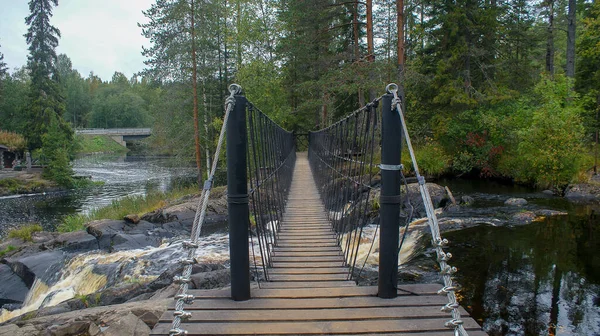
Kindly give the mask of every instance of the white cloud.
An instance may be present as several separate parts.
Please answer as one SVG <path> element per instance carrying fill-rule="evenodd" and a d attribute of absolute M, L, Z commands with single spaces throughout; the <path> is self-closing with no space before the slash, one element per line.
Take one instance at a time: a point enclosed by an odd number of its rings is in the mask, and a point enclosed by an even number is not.
<path fill-rule="evenodd" d="M 62 31 L 57 53 L 64 53 L 72 59 L 73 67 L 85 77 L 92 71 L 104 80 L 109 80 L 115 71 L 122 72 L 128 77 L 144 68 L 141 52 L 142 45 L 148 45 L 149 41 L 141 36 L 141 28 L 137 27 L 138 22 L 147 22 L 146 18 L 142 15 L 142 10 L 147 10 L 154 1 L 150 0 L 60 0 L 58 7 L 54 8 L 54 15 L 51 19 L 51 23 Z M 6 63 L 12 69 L 26 64 L 28 52 L 24 37 L 27 27 L 23 20 L 28 14 L 27 0 L 0 0 L 0 50 L 5 56 Z"/>

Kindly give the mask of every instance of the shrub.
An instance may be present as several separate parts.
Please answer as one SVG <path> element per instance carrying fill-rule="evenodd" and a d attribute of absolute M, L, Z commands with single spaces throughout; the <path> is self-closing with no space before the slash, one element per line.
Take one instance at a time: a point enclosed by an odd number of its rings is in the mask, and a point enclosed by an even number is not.
<path fill-rule="evenodd" d="M 18 134 L 13 132 L 3 131 L 0 130 L 0 144 L 7 146 L 11 151 L 15 151 L 24 150 L 26 147 L 26 141 L 24 137 Z"/>
<path fill-rule="evenodd" d="M 23 240 L 24 241 L 32 241 L 32 235 L 34 232 L 38 232 L 43 230 L 42 226 L 38 224 L 29 224 L 17 229 L 13 229 L 8 232 L 8 237 L 11 238 L 19 238 Z"/>

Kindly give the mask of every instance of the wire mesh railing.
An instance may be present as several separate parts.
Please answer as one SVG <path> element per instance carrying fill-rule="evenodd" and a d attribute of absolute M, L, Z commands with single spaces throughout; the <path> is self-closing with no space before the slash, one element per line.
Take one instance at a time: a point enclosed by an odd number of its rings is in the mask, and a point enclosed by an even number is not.
<path fill-rule="evenodd" d="M 309 161 L 327 213 L 349 268 L 348 279 L 352 278 L 357 266 L 360 244 L 363 239 L 363 229 L 370 215 L 377 207 L 371 191 L 379 181 L 376 177 L 378 169 L 375 163 L 379 162 L 380 142 L 380 129 L 378 125 L 378 109 L 380 97 L 367 105 L 327 128 L 309 134 Z"/>
<path fill-rule="evenodd" d="M 247 144 L 250 209 L 251 213 L 250 228 L 252 234 L 251 238 L 255 276 L 260 285 L 260 280 L 269 280 L 269 267 L 271 263 L 271 254 L 277 242 L 277 235 L 283 214 L 288 193 L 290 188 L 295 160 L 295 145 L 293 133 L 286 131 L 253 105 L 248 103 L 247 112 L 248 146 Z"/>

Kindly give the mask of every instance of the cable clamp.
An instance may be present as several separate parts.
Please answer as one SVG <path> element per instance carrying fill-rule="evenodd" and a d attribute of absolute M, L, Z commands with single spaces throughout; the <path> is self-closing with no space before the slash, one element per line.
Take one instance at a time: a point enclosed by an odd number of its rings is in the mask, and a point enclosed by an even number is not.
<path fill-rule="evenodd" d="M 187 249 L 196 249 L 200 246 L 198 244 L 188 240 L 186 240 L 182 242 L 182 246 Z"/>
<path fill-rule="evenodd" d="M 171 329 L 169 332 L 169 336 L 183 336 L 188 335 L 188 332 L 186 330 L 182 330 L 182 329 L 177 328 L 175 329 Z"/>
<path fill-rule="evenodd" d="M 172 314 L 176 317 L 178 317 L 182 320 L 187 320 L 191 318 L 192 316 L 193 315 L 189 312 L 181 311 L 176 311 Z"/>
<path fill-rule="evenodd" d="M 419 185 L 425 185 L 426 183 L 425 178 L 423 176 L 419 176 L 417 177 Z"/>
<path fill-rule="evenodd" d="M 457 268 L 456 267 L 452 267 L 448 265 L 443 269 L 440 272 L 441 275 L 451 275 L 457 272 Z"/>
<path fill-rule="evenodd" d="M 434 245 L 437 247 L 441 248 L 446 247 L 449 243 L 450 242 L 446 239 L 440 239 L 442 238 L 438 239 L 437 239 Z"/>
<path fill-rule="evenodd" d="M 385 164 L 382 164 L 378 165 L 378 167 L 383 170 L 394 171 L 399 171 L 403 170 L 404 166 L 402 164 L 398 165 L 391 165 Z"/>
<path fill-rule="evenodd" d="M 401 195 L 392 195 L 386 196 L 384 195 L 380 195 L 380 204 L 401 204 Z"/>
<path fill-rule="evenodd" d="M 454 320 L 447 321 L 444 325 L 448 328 L 455 328 L 459 326 L 463 325 L 463 321 L 459 319 L 452 319 Z"/>
<path fill-rule="evenodd" d="M 454 292 L 456 289 L 456 287 L 452 286 L 445 286 L 436 293 L 439 295 L 445 295 L 449 293 L 450 292 Z"/>
<path fill-rule="evenodd" d="M 193 303 L 194 297 L 195 299 L 194 295 L 188 294 L 179 294 L 174 297 L 177 300 L 182 300 L 184 303 L 189 305 Z"/>
<path fill-rule="evenodd" d="M 184 265 L 193 265 L 197 263 L 197 261 L 193 258 L 184 258 L 180 260 L 180 263 Z"/>
<path fill-rule="evenodd" d="M 456 303 L 449 303 L 442 307 L 441 310 L 442 311 L 448 313 L 452 312 L 454 309 L 458 309 L 460 306 L 459 304 L 455 302 Z"/>
<path fill-rule="evenodd" d="M 186 277 L 180 276 L 176 276 L 173 278 L 173 282 L 177 284 L 186 284 L 191 282 L 191 279 Z"/>
<path fill-rule="evenodd" d="M 452 254 L 450 253 L 445 253 L 442 251 L 443 252 L 438 252 L 438 256 L 437 261 L 439 262 L 443 261 L 447 262 L 448 261 L 452 258 Z"/>
<path fill-rule="evenodd" d="M 213 178 L 212 175 L 209 179 L 205 180 L 203 187 L 203 190 L 210 190 L 212 188 L 213 182 Z"/>

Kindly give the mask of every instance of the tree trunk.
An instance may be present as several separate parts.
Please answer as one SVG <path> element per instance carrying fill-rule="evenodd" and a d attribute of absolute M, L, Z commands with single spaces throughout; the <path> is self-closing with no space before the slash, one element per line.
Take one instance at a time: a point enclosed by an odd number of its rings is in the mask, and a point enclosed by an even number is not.
<path fill-rule="evenodd" d="M 354 58 L 354 62 L 356 63 L 360 62 L 360 56 L 359 33 L 358 10 L 358 0 L 354 1 L 353 18 L 353 30 Z M 365 106 L 365 100 L 363 91 L 359 86 L 358 93 L 359 107 Z"/>
<path fill-rule="evenodd" d="M 575 57 L 576 23 L 576 0 L 569 0 L 568 7 L 568 19 L 567 40 L 567 44 L 566 59 L 567 57 L 566 73 L 567 77 L 574 78 L 575 74 Z"/>
<path fill-rule="evenodd" d="M 366 3 L 367 25 L 367 33 L 368 55 L 368 61 L 371 66 L 375 59 L 374 41 L 373 22 L 373 7 L 372 0 L 367 0 Z M 376 98 L 376 93 L 374 87 L 369 87 L 369 100 L 372 101 Z M 369 72 L 369 79 L 371 82 L 374 78 L 374 74 L 372 68 Z"/>
<path fill-rule="evenodd" d="M 198 107 L 197 84 L 197 65 L 195 43 L 195 27 L 194 14 L 195 16 L 194 0 L 191 0 L 191 32 L 192 44 L 191 48 L 192 60 L 192 77 L 193 99 L 193 112 L 195 137 L 195 142 L 196 162 L 198 173 L 198 180 L 199 186 L 202 182 L 202 169 L 199 128 Z"/>
<path fill-rule="evenodd" d="M 554 0 L 548 0 L 547 4 L 549 13 L 548 16 L 547 38 L 546 55 L 546 70 L 550 75 L 554 75 Z"/>
<path fill-rule="evenodd" d="M 404 76 L 404 65 L 405 61 L 404 56 L 404 52 L 405 48 L 404 43 L 404 0 L 397 0 L 397 34 L 398 38 L 397 47 L 397 58 L 398 80 L 399 94 L 402 100 L 402 109 L 404 110 L 405 105 L 404 96 L 404 88 L 403 84 Z"/>
<path fill-rule="evenodd" d="M 237 0 L 236 5 L 237 14 L 236 23 L 236 29 L 237 35 L 236 33 L 237 53 L 237 57 L 236 61 L 238 71 L 241 67 L 242 61 L 242 46 L 240 30 L 241 30 L 241 16 L 242 12 L 241 7 L 241 0 Z"/>

